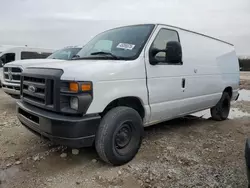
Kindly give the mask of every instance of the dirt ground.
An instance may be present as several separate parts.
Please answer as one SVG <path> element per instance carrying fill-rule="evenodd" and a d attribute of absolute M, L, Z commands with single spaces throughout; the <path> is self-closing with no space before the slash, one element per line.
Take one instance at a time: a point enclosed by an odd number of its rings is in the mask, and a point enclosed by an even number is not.
<path fill-rule="evenodd" d="M 75 187 L 84 188 L 114 187 L 119 188 L 151 188 L 208 187 L 243 188 L 247 187 L 247 183 L 244 156 L 244 146 L 245 140 L 250 134 L 250 102 L 242 100 L 233 103 L 232 113 L 237 110 L 243 112 L 241 116 L 221 122 L 212 121 L 208 118 L 191 116 L 163 123 L 146 129 L 145 132 L 145 137 L 141 148 L 135 159 L 126 165 L 119 167 L 113 167 L 101 162 L 93 148 L 82 149 L 78 155 L 73 155 L 71 150 L 63 147 L 57 147 L 46 141 L 34 135 L 24 128 L 18 121 L 15 115 L 15 100 L 3 93 L 0 88 L 0 183 L 0 188 L 11 188 L 15 187 L 22 188 L 71 188 Z M 250 80 L 242 76 L 241 88 L 250 89 Z"/>

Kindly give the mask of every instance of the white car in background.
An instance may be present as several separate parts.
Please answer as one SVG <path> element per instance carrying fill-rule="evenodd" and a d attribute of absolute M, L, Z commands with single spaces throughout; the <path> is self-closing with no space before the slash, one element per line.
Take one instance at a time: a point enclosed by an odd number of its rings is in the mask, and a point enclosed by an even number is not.
<path fill-rule="evenodd" d="M 29 66 L 37 64 L 48 63 L 52 63 L 56 61 L 57 62 L 61 60 L 69 60 L 73 58 L 82 48 L 83 47 L 74 46 L 70 46 L 56 51 L 45 59 L 38 59 L 20 60 L 9 63 L 5 65 L 4 66 L 2 73 L 2 87 L 5 93 L 8 94 L 14 98 L 19 98 L 20 92 L 20 76 L 23 70 L 24 69 Z"/>
<path fill-rule="evenodd" d="M 0 45 L 0 87 L 3 80 L 3 66 L 8 63 L 18 60 L 31 59 L 42 59 L 46 58 L 50 55 L 51 55 L 54 50 L 51 49 L 35 48 L 30 47 L 26 46 L 16 46 L 4 45 Z"/>

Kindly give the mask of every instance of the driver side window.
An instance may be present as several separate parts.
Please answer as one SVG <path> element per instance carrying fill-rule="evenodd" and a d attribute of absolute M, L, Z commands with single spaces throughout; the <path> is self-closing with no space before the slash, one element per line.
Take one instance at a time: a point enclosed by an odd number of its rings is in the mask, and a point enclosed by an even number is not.
<path fill-rule="evenodd" d="M 179 42 L 179 37 L 177 31 L 166 29 L 161 29 L 158 33 L 153 43 L 152 42 L 151 48 L 164 49 L 166 49 L 166 44 L 171 41 L 175 41 Z M 165 52 L 160 52 L 156 54 L 155 58 L 160 61 L 165 62 L 165 56 L 166 56 Z"/>

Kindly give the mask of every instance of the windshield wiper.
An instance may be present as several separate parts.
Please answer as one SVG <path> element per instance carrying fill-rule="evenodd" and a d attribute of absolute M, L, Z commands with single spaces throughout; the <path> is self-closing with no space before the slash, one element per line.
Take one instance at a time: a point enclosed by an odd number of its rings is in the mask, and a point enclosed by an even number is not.
<path fill-rule="evenodd" d="M 71 60 L 75 60 L 80 58 L 80 56 L 78 55 L 74 55 L 71 59 Z"/>
<path fill-rule="evenodd" d="M 106 52 L 100 51 L 98 52 L 94 52 L 89 55 L 109 55 L 115 59 L 117 60 L 122 59 L 117 56 L 109 52 Z"/>

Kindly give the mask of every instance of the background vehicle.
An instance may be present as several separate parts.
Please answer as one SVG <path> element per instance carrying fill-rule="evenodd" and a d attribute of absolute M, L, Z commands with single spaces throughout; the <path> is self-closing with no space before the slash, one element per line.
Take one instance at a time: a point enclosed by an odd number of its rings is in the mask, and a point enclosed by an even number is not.
<path fill-rule="evenodd" d="M 73 58 L 73 57 L 77 55 L 77 54 L 82 48 L 83 47 L 75 46 L 70 46 L 66 47 L 62 49 L 56 51 L 48 57 L 46 58 L 49 59 L 54 59 L 69 60 Z"/>
<path fill-rule="evenodd" d="M 6 64 L 4 67 L 3 74 L 3 81 L 2 85 L 4 92 L 10 95 L 14 98 L 19 98 L 20 92 L 20 76 L 23 69 L 31 65 L 45 63 L 50 63 L 54 62 L 54 59 L 68 60 L 75 56 L 81 49 L 83 47 L 71 46 L 56 51 L 45 59 L 37 59 L 21 60 Z"/>
<path fill-rule="evenodd" d="M 49 49 L 35 48 L 28 47 L 26 46 L 20 47 L 13 46 L 4 45 L 0 46 L 0 86 L 2 86 L 3 77 L 3 66 L 8 63 L 13 61 L 27 59 L 40 59 L 48 57 L 54 50 Z"/>
<path fill-rule="evenodd" d="M 17 102 L 17 115 L 22 124 L 29 129 L 60 144 L 75 147 L 82 147 L 95 145 L 97 151 L 102 160 L 115 165 L 121 165 L 133 159 L 140 147 L 143 135 L 143 127 L 153 125 L 164 121 L 183 116 L 206 109 L 211 109 L 212 118 L 219 121 L 227 119 L 230 109 L 230 100 L 237 100 L 239 87 L 239 63 L 233 45 L 217 39 L 173 26 L 158 24 L 144 24 L 116 28 L 99 34 L 86 44 L 74 60 L 62 62 L 36 65 L 26 68 L 22 74 L 21 95 L 22 100 Z"/>

